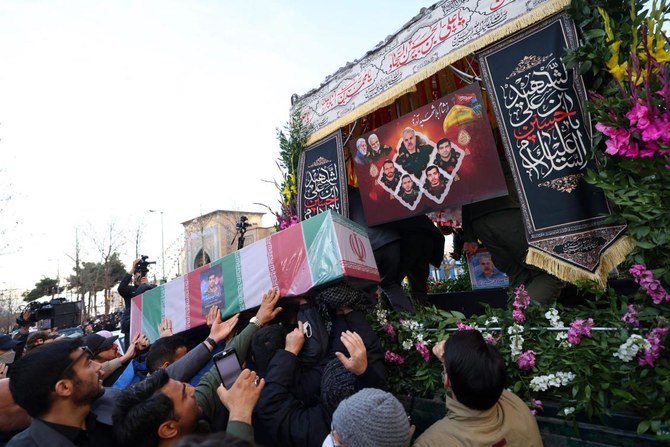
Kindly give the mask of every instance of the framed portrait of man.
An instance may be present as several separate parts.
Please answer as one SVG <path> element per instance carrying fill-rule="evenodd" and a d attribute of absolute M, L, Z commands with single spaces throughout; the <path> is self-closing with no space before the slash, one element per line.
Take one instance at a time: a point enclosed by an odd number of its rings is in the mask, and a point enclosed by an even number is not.
<path fill-rule="evenodd" d="M 205 270 L 200 273 L 200 286 L 203 316 L 207 314 L 211 306 L 218 305 L 221 310 L 225 307 L 225 299 L 223 285 L 223 273 L 221 264 L 217 264 Z"/>
<path fill-rule="evenodd" d="M 490 252 L 485 249 L 480 249 L 472 256 L 468 256 L 468 264 L 471 283 L 473 289 L 500 288 L 509 286 L 509 280 L 508 276 L 494 265 Z"/>

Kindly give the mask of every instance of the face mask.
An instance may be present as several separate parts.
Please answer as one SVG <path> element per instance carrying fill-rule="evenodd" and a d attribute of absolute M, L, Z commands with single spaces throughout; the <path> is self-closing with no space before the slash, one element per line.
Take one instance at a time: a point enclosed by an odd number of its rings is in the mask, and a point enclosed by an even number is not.
<path fill-rule="evenodd" d="M 325 439 L 322 445 L 322 447 L 336 447 L 336 445 L 335 445 L 332 433 L 329 433 Z"/>

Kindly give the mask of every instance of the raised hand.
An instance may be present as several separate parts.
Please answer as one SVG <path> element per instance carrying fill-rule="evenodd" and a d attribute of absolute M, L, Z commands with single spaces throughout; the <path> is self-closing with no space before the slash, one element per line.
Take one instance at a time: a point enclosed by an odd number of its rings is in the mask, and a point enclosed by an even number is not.
<path fill-rule="evenodd" d="M 212 306 L 217 308 L 217 314 L 211 326 L 209 337 L 213 339 L 217 343 L 227 338 L 232 332 L 236 326 L 239 318 L 239 314 L 236 314 L 225 321 L 225 322 L 221 320 L 221 315 L 217 306 Z"/>
<path fill-rule="evenodd" d="M 261 305 L 256 315 L 256 317 L 261 325 L 265 325 L 271 321 L 282 311 L 282 307 L 275 307 L 280 297 L 278 290 L 274 289 L 269 289 L 263 296 Z"/>
<path fill-rule="evenodd" d="M 300 352 L 303 346 L 305 341 L 304 330 L 304 326 L 303 322 L 299 321 L 298 323 L 298 327 L 294 329 L 294 330 L 287 334 L 286 338 L 285 349 L 290 352 L 297 356 Z"/>
<path fill-rule="evenodd" d="M 341 334 L 341 340 L 347 349 L 351 357 L 346 357 L 346 355 L 340 352 L 336 352 L 335 354 L 348 371 L 349 371 L 356 375 L 362 375 L 367 369 L 367 351 L 361 337 L 356 332 L 346 331 Z"/>
<path fill-rule="evenodd" d="M 173 335 L 172 328 L 172 323 L 170 319 L 165 319 L 163 320 L 162 320 L 159 328 L 159 332 L 160 338 L 164 337 L 171 336 Z"/>
<path fill-rule="evenodd" d="M 240 374 L 232 387 L 228 390 L 221 384 L 217 389 L 217 395 L 224 406 L 228 409 L 230 414 L 229 420 L 241 421 L 250 424 L 253 410 L 259 398 L 265 383 L 264 379 L 259 378 L 256 373 L 245 368 Z"/>

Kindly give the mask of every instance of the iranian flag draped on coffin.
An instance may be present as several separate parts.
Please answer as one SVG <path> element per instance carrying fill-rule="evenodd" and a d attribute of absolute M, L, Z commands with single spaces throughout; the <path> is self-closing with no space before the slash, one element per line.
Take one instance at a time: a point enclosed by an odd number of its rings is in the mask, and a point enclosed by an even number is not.
<path fill-rule="evenodd" d="M 317 288 L 342 279 L 355 286 L 365 286 L 379 281 L 379 275 L 366 231 L 360 226 L 336 213 L 328 211 L 288 228 L 182 276 L 133 298 L 131 304 L 131 337 L 140 332 L 144 333 L 152 342 L 159 337 L 158 328 L 162 319 L 171 319 L 174 333 L 204 324 L 207 312 L 212 305 L 218 304 L 224 318 L 244 310 L 259 306 L 263 295 L 269 288 L 277 288 L 282 297 L 304 295 Z M 207 280 L 213 276 L 221 275 L 223 284 L 214 294 L 208 293 Z"/>

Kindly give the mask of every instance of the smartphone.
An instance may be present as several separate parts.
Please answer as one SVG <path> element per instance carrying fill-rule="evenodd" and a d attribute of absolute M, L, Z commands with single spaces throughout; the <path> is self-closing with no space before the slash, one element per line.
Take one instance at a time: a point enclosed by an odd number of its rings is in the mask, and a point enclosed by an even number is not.
<path fill-rule="evenodd" d="M 235 349 L 231 347 L 231 349 L 218 353 L 213 357 L 213 361 L 223 384 L 226 389 L 230 389 L 242 371 L 242 367 L 240 363 Z"/>

